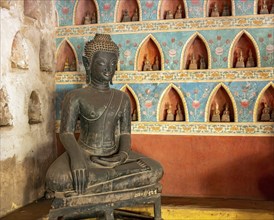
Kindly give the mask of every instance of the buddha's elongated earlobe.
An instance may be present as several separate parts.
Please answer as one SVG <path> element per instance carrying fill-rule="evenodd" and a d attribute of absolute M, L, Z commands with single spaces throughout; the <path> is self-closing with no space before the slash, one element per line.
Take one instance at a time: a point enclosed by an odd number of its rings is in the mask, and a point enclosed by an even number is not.
<path fill-rule="evenodd" d="M 83 63 L 86 71 L 86 83 L 89 84 L 91 79 L 90 80 L 91 75 L 90 77 L 91 72 L 90 65 L 88 58 L 86 56 L 82 56 Z"/>

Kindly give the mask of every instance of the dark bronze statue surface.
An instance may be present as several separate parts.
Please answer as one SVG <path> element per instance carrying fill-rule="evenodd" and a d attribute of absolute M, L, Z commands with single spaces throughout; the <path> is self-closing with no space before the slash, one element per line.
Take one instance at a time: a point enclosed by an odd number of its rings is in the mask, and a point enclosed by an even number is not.
<path fill-rule="evenodd" d="M 107 192 L 113 192 L 121 190 L 136 188 L 156 183 L 161 179 L 163 172 L 161 165 L 157 162 L 149 158 L 131 150 L 131 121 L 130 100 L 127 94 L 119 90 L 114 89 L 109 86 L 112 82 L 118 60 L 119 52 L 117 45 L 111 39 L 110 35 L 100 34 L 96 34 L 93 40 L 87 42 L 83 59 L 87 75 L 88 87 L 77 89 L 70 92 L 66 95 L 63 103 L 60 130 L 60 139 L 66 150 L 51 166 L 47 172 L 46 181 L 47 190 L 60 193 L 66 196 L 71 196 L 81 194 L 85 194 Z M 74 135 L 75 127 L 78 117 L 80 120 L 80 136 L 77 141 Z"/>

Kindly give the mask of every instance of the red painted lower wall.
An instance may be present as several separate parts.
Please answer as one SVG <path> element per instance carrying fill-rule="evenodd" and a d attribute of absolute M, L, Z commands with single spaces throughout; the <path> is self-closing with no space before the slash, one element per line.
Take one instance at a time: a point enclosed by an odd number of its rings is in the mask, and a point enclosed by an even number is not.
<path fill-rule="evenodd" d="M 252 137 L 200 136 L 152 135 L 138 135 L 136 134 L 132 136 L 132 145 L 134 150 L 144 154 L 160 162 L 164 168 L 165 173 L 162 180 L 163 188 L 163 195 L 176 196 L 207 197 L 245 198 L 274 200 L 274 137 Z"/>

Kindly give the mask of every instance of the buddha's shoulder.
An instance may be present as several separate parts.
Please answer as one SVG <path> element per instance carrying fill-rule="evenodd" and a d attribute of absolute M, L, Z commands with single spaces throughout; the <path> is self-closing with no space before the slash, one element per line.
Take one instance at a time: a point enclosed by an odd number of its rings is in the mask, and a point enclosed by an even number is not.
<path fill-rule="evenodd" d="M 124 99 L 128 99 L 129 97 L 127 93 L 123 91 L 116 89 L 112 89 L 116 94 L 120 96 Z"/>
<path fill-rule="evenodd" d="M 75 89 L 70 91 L 66 94 L 65 99 L 68 99 L 72 101 L 72 100 L 76 100 L 80 98 L 81 98 L 82 95 L 86 93 L 86 88 L 77 88 L 79 89 Z"/>

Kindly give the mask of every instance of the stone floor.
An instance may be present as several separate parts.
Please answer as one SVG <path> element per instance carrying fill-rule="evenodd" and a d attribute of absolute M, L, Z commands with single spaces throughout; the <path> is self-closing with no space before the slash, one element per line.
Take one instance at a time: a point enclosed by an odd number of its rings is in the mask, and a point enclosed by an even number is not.
<path fill-rule="evenodd" d="M 208 220 L 214 220 L 216 219 L 221 220 L 274 220 L 274 201 L 258 201 L 250 200 L 232 199 L 210 198 L 193 198 L 171 197 L 162 197 L 162 218 L 165 220 L 179 220 L 183 219 Z M 46 220 L 52 202 L 43 198 L 33 203 L 19 209 L 0 219 L 3 220 Z M 152 213 L 152 207 L 137 207 L 135 208 L 129 208 L 125 210 L 129 210 L 141 213 Z"/>

